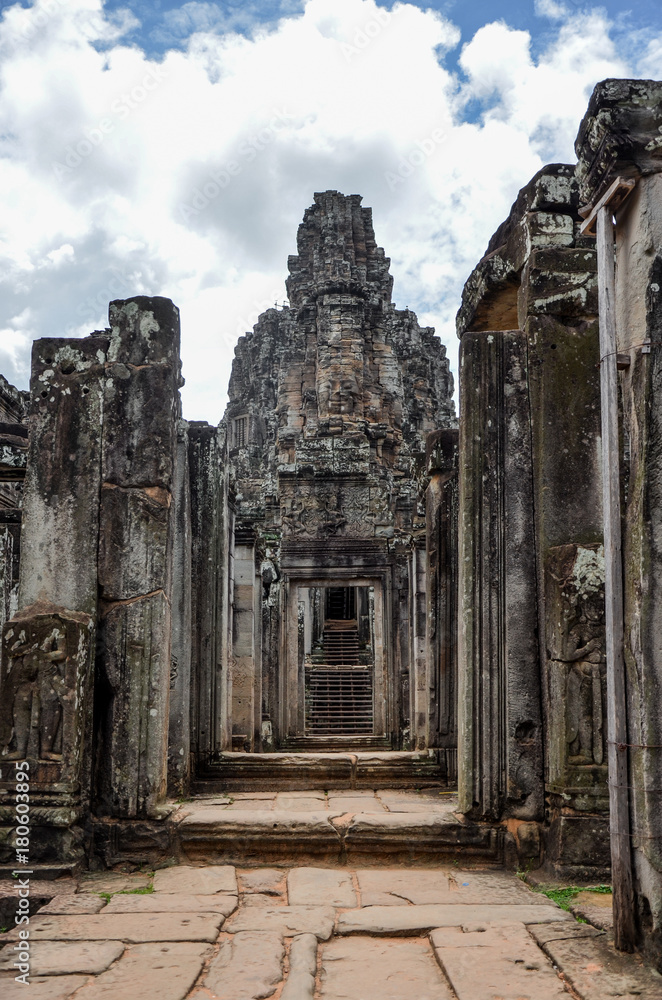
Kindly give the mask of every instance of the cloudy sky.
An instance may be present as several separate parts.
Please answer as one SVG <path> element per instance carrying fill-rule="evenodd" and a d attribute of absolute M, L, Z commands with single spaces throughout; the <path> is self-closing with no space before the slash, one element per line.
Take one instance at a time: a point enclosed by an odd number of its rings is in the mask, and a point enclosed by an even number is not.
<path fill-rule="evenodd" d="M 8 4 L 0 1 L 0 164 L 3 205 L 0 220 L 0 372 L 20 388 L 28 387 L 30 342 L 39 336 L 82 336 L 106 325 L 108 300 L 139 294 L 170 296 L 181 309 L 185 417 L 217 422 L 222 415 L 234 344 L 266 307 L 285 300 L 286 259 L 295 249 L 296 229 L 314 191 L 331 189 L 360 194 L 373 211 L 377 239 L 392 259 L 395 304 L 416 310 L 422 322 L 436 327 L 455 366 L 458 345 L 453 327 L 462 285 L 521 187 L 546 162 L 574 162 L 573 141 L 593 85 L 607 76 L 662 77 L 662 7 L 657 0 L 609 0 L 598 7 L 575 0 L 442 0 L 426 3 L 361 0 L 272 0 L 253 2 L 50 0 Z"/>

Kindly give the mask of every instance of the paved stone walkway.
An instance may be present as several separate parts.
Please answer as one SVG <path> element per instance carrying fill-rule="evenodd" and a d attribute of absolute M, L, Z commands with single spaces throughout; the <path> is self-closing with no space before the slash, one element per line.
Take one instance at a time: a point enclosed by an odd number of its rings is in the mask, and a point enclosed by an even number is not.
<path fill-rule="evenodd" d="M 17 931 L 0 935 L 0 995 L 4 999 L 75 1000 L 255 1000 L 272 997 L 276 1000 L 491 1000 L 602 1000 L 612 996 L 653 1000 L 662 998 L 662 978 L 643 966 L 638 958 L 614 953 L 605 932 L 573 918 L 541 894 L 533 892 L 510 872 L 454 866 L 419 868 L 237 868 L 228 865 L 176 866 L 149 875 L 97 874 L 58 882 L 58 894 L 31 921 L 31 982 L 29 990 L 13 981 Z"/>

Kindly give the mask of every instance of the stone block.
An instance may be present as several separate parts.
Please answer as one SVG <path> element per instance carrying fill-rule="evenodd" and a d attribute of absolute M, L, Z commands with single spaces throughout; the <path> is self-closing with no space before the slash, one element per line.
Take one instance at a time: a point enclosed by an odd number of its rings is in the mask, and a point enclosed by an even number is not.
<path fill-rule="evenodd" d="M 424 940 L 399 940 L 395 938 L 383 940 L 335 938 L 321 949 L 321 984 L 319 996 L 323 1000 L 335 1000 L 339 998 L 362 998 L 378 997 L 382 1000 L 410 1000 L 415 997 L 425 1000 L 451 1000 L 453 995 L 433 957 L 429 944 Z"/>
<path fill-rule="evenodd" d="M 291 905 L 326 905 L 340 907 L 352 908 L 357 906 L 356 895 L 353 888 L 351 876 L 347 873 L 325 869 L 309 868 L 295 868 L 289 872 L 287 879 L 288 900 Z"/>
<path fill-rule="evenodd" d="M 107 602 L 131 600 L 157 590 L 167 591 L 169 583 L 169 544 L 170 493 L 159 487 L 121 488 L 105 482 L 101 493 L 100 514 L 102 526 L 99 541 L 99 570 L 100 598 Z"/>
<path fill-rule="evenodd" d="M 206 865 L 202 867 L 192 867 L 184 865 L 178 865 L 173 867 L 158 870 L 153 877 L 154 890 L 160 894 L 169 893 L 189 893 L 197 895 L 213 895 L 219 893 L 237 894 L 236 876 L 234 867 L 229 865 Z"/>
<path fill-rule="evenodd" d="M 31 941 L 122 941 L 130 943 L 152 942 L 215 941 L 224 919 L 221 914 L 180 911 L 176 913 L 105 913 L 82 915 L 35 916 L 30 922 Z M 5 935 L 10 942 L 17 940 L 18 928 Z"/>
<path fill-rule="evenodd" d="M 459 902 L 451 904 L 438 904 L 399 906 L 371 906 L 339 914 L 336 932 L 340 934 L 358 934 L 389 935 L 423 933 L 437 927 L 459 927 L 497 923 L 503 921 L 523 923 L 563 921 L 573 920 L 570 914 L 556 906 L 543 906 L 528 904 L 464 904 Z"/>
<path fill-rule="evenodd" d="M 24 607 L 43 601 L 93 615 L 97 605 L 97 541 L 98 535 L 104 364 L 107 341 L 99 336 L 73 340 L 51 339 L 36 340 L 33 346 L 28 459 L 23 499 L 21 570 L 18 605 Z"/>
<path fill-rule="evenodd" d="M 547 958 L 536 945 L 522 924 L 513 924 L 466 932 L 461 928 L 448 928 L 433 931 L 431 939 L 437 959 L 457 996 L 465 1000 L 483 1000 L 504 997 L 533 997 L 537 1000 L 566 1000 L 567 991 Z"/>
<path fill-rule="evenodd" d="M 315 989 L 315 981 L 317 970 L 317 940 L 313 934 L 303 934 L 294 937 L 291 944 L 289 956 L 289 970 L 286 982 L 280 995 L 280 1000 L 313 1000 Z"/>
<path fill-rule="evenodd" d="M 127 949 L 118 963 L 78 992 L 82 1000 L 124 1000 L 128 997 L 158 996 L 160 1000 L 185 1000 L 198 977 L 211 949 L 203 944 L 183 942 L 160 942 L 135 945 Z"/>
<path fill-rule="evenodd" d="M 272 995 L 283 977 L 282 965 L 284 956 L 284 947 L 281 934 L 277 932 L 259 932 L 243 931 L 221 941 L 219 953 L 213 958 L 203 984 L 215 1000 L 254 1000 Z"/>
<path fill-rule="evenodd" d="M 31 977 L 58 976 L 76 974 L 97 975 L 103 972 L 123 954 L 126 945 L 120 941 L 97 941 L 93 943 L 86 941 L 67 942 L 42 940 L 34 943 L 31 948 L 30 964 L 31 968 Z M 12 971 L 16 955 L 13 946 L 5 946 L 0 953 L 0 972 Z"/>
<path fill-rule="evenodd" d="M 104 807 L 117 817 L 150 817 L 164 797 L 166 785 L 168 698 L 170 677 L 170 606 L 165 594 L 161 592 L 134 601 L 110 605 L 101 624 L 104 680 L 109 695 L 104 723 L 107 752 L 101 762 L 101 796 Z"/>
<path fill-rule="evenodd" d="M 29 993 L 31 1000 L 66 1000 L 73 995 L 78 988 L 86 983 L 86 977 L 70 975 L 62 976 L 58 975 L 53 977 L 35 976 L 29 980 Z M 7 974 L 5 978 L 0 978 L 3 1000 L 20 1000 L 25 997 L 25 985 L 17 982 Z"/>
<path fill-rule="evenodd" d="M 320 940 L 328 940 L 334 930 L 335 910 L 330 906 L 317 905 L 319 906 L 289 905 L 287 906 L 273 906 L 240 908 L 230 919 L 224 929 L 233 934 L 244 931 L 270 931 L 288 937 L 300 934 L 313 934 Z"/>
<path fill-rule="evenodd" d="M 180 333 L 179 311 L 169 298 L 138 296 L 126 300 L 115 300 L 109 303 L 109 321 L 111 329 L 108 348 L 108 360 L 134 366 L 161 364 L 179 367 Z"/>
<path fill-rule="evenodd" d="M 172 365 L 145 364 L 135 367 L 118 362 L 107 369 L 104 393 L 103 449 L 102 472 L 103 482 L 123 487 L 144 487 L 171 490 L 172 484 L 178 410 L 177 373 Z"/>

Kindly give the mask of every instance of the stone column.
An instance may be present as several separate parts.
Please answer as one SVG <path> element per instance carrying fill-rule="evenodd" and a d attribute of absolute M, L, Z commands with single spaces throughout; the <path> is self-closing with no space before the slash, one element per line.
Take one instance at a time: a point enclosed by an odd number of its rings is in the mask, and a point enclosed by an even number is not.
<path fill-rule="evenodd" d="M 627 704 L 615 708 L 627 714 L 629 746 L 618 750 L 629 758 L 630 824 L 638 941 L 659 968 L 662 945 L 662 705 L 662 416 L 662 164 L 662 82 L 607 79 L 595 89 L 576 141 L 582 201 L 595 206 L 617 178 L 633 178 L 637 186 L 616 214 L 616 276 L 615 317 L 622 410 L 621 499 L 622 519 L 624 648 Z"/>
<path fill-rule="evenodd" d="M 168 742 L 168 792 L 171 797 L 180 798 L 187 796 L 190 788 L 191 766 L 190 698 L 191 686 L 191 511 L 188 454 L 188 423 L 180 419 L 177 430 L 177 450 L 175 468 L 172 512 L 174 529 L 172 585 L 172 637 Z"/>
<path fill-rule="evenodd" d="M 23 506 L 22 545 L 17 614 L 4 625 L 0 677 L 0 743 L 2 747 L 0 793 L 0 822 L 13 824 L 12 760 L 26 758 L 30 766 L 32 822 L 30 856 L 32 862 L 78 860 L 82 852 L 82 831 L 77 824 L 86 811 L 89 798 L 92 669 L 97 605 L 97 556 L 104 362 L 108 340 L 97 336 L 70 340 L 42 339 L 33 345 L 30 414 L 30 432 Z M 11 848 L 6 840 L 3 860 L 14 860 Z"/>
<path fill-rule="evenodd" d="M 99 810 L 119 818 L 156 817 L 165 797 L 171 657 L 171 619 L 173 523 L 172 504 L 179 410 L 179 312 L 168 299 L 139 297 L 110 303 L 111 330 L 105 385 L 99 547 L 99 585 L 101 604 L 100 704 L 103 717 L 103 737 L 97 763 L 99 778 Z"/>
<path fill-rule="evenodd" d="M 195 767 L 202 768 L 217 751 L 231 748 L 229 709 L 231 702 L 231 681 L 229 669 L 229 636 L 231 608 L 228 596 L 231 591 L 233 574 L 229 541 L 231 513 L 228 500 L 226 462 L 225 431 L 223 427 L 215 428 L 204 422 L 190 422 L 189 427 L 189 461 L 191 492 L 192 552 L 191 612 L 192 622 L 191 702 L 192 749 Z"/>
<path fill-rule="evenodd" d="M 426 638 L 427 672 L 429 688 L 429 745 L 446 751 L 441 760 L 442 771 L 450 782 L 456 780 L 457 740 L 457 507 L 458 430 L 443 430 L 429 434 L 426 445 L 428 474 L 430 479 L 425 498 L 428 569 L 427 578 L 427 629 Z"/>
<path fill-rule="evenodd" d="M 526 821 L 542 819 L 543 802 L 540 686 L 537 665 L 535 550 L 532 517 L 532 482 L 529 403 L 526 376 L 526 339 L 520 331 L 463 334 L 460 353 L 460 390 L 461 394 L 459 492 L 458 782 L 460 809 L 475 816 L 496 819 L 511 817 Z"/>

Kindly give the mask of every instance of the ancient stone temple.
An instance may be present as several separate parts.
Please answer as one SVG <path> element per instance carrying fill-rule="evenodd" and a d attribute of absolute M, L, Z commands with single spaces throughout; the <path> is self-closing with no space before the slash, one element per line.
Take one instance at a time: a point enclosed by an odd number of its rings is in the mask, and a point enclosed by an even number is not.
<path fill-rule="evenodd" d="M 289 258 L 288 308 L 269 310 L 237 345 L 224 421 L 231 530 L 230 600 L 233 612 L 229 657 L 233 670 L 228 705 L 233 746 L 246 750 L 301 747 L 372 746 L 388 749 L 437 746 L 428 711 L 431 688 L 437 689 L 426 664 L 426 526 L 424 501 L 426 436 L 436 429 L 453 426 L 452 380 L 441 342 L 408 311 L 398 311 L 392 303 L 389 261 L 375 242 L 370 210 L 361 207 L 361 197 L 328 192 L 317 195 L 298 232 L 298 255 Z"/>
<path fill-rule="evenodd" d="M 660 466 L 662 222 L 662 85 L 651 81 L 607 81 L 597 87 L 577 139 L 578 164 L 547 165 L 523 188 L 465 285 L 456 322 L 460 343 L 460 413 L 456 423 L 448 361 L 437 336 L 391 302 L 389 262 L 375 240 L 370 211 L 356 194 L 317 193 L 298 230 L 297 254 L 289 258 L 288 305 L 268 310 L 236 346 L 226 413 L 217 426 L 182 418 L 178 310 L 168 298 L 137 297 L 110 303 L 109 327 L 84 338 L 35 341 L 29 394 L 0 381 L 0 866 L 13 863 L 15 762 L 26 761 L 30 776 L 32 865 L 160 865 L 171 859 L 278 864 L 287 855 L 344 864 L 352 857 L 417 862 L 443 856 L 538 869 L 569 881 L 614 879 L 617 946 L 646 949 L 662 968 L 662 811 Z M 228 792 L 246 797 L 294 795 L 284 811 L 233 810 Z M 429 788 L 450 798 L 435 810 L 402 808 L 401 790 Z M 392 809 L 373 804 L 376 814 L 351 813 L 351 795 L 374 795 L 390 788 Z M 349 791 L 332 811 L 332 792 Z"/>

